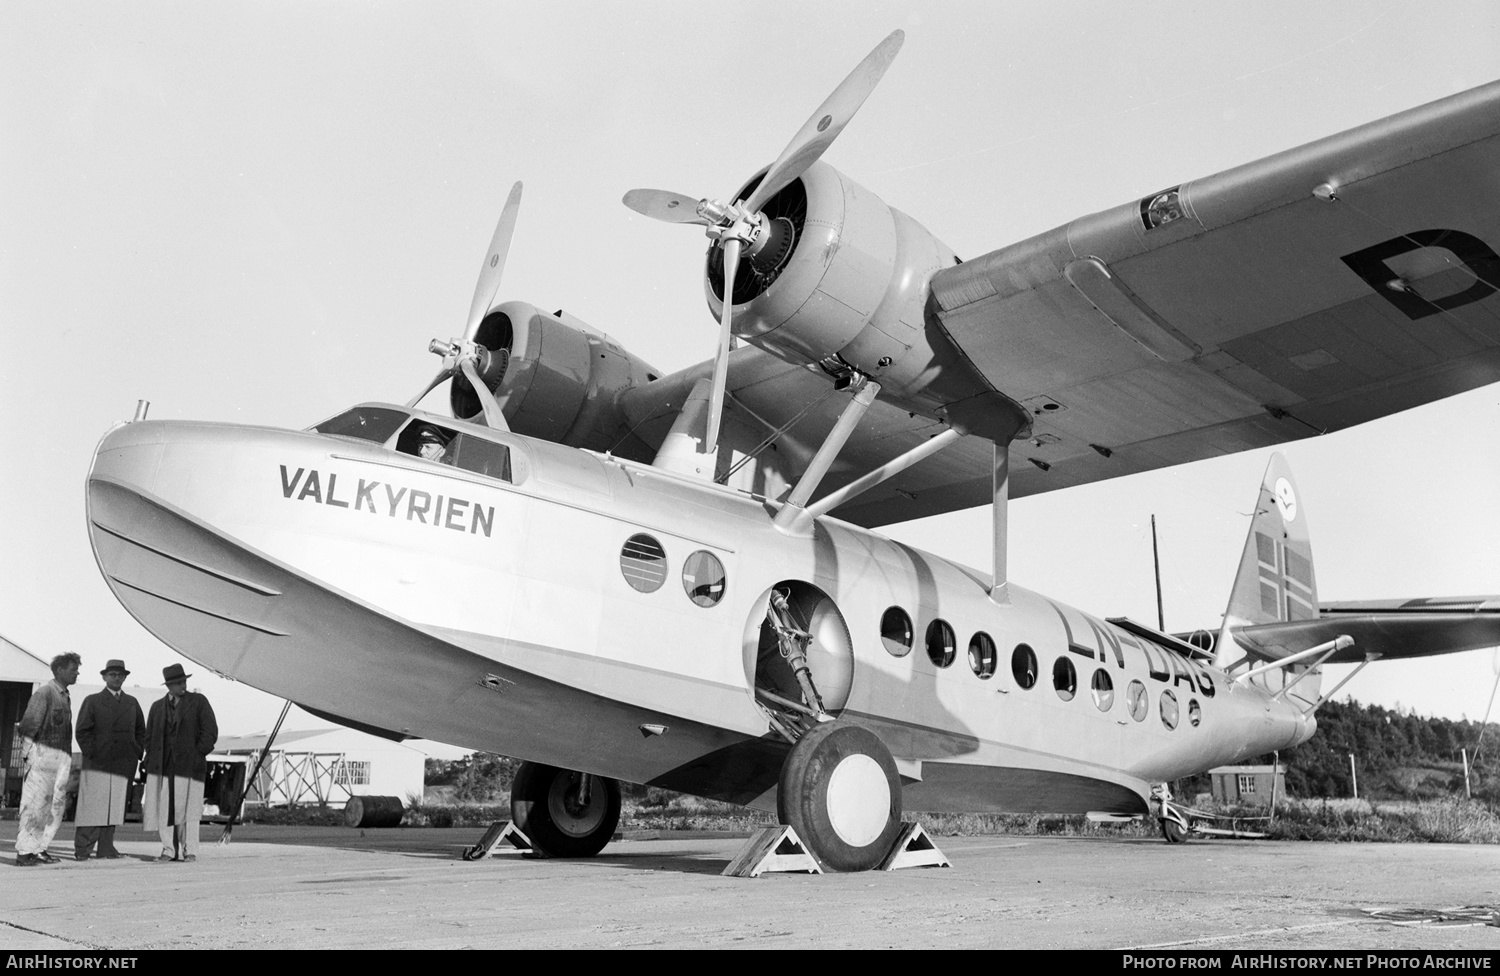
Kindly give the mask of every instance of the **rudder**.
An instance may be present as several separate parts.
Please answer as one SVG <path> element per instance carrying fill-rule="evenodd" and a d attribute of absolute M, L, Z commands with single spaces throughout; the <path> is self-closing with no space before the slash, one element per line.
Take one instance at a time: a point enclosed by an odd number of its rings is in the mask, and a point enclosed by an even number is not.
<path fill-rule="evenodd" d="M 1234 646 L 1228 632 L 1231 626 L 1311 619 L 1319 615 L 1316 582 L 1306 512 L 1302 505 L 1289 465 L 1281 453 L 1273 454 L 1267 467 L 1225 614 L 1218 646 L 1226 650 Z"/>

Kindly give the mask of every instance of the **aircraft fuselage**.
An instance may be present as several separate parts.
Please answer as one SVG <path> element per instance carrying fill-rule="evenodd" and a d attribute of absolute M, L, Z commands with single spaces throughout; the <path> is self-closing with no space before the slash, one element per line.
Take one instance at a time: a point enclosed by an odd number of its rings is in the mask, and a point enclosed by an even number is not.
<path fill-rule="evenodd" d="M 807 535 L 788 535 L 771 524 L 778 503 L 636 463 L 392 407 L 508 449 L 508 472 L 485 474 L 399 452 L 381 443 L 316 433 L 220 424 L 147 421 L 118 426 L 103 439 L 89 477 L 90 531 L 101 568 L 119 599 L 144 625 L 184 655 L 215 672 L 362 725 L 763 807 L 775 805 L 776 773 L 787 747 L 755 695 L 766 657 L 762 629 L 771 588 L 789 583 L 832 602 L 811 670 L 833 713 L 876 731 L 898 761 L 909 810 L 1142 812 L 1150 785 L 1306 741 L 1316 724 L 1297 707 L 1140 635 L 1012 584 L 1005 604 L 993 601 L 983 575 L 836 519 L 822 517 Z"/>

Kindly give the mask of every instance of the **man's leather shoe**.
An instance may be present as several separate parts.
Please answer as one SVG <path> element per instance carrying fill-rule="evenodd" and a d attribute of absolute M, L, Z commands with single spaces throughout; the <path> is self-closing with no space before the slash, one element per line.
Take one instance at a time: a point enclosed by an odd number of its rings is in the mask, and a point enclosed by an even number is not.
<path fill-rule="evenodd" d="M 61 863 L 61 859 L 56 857 L 45 851 L 41 851 L 35 855 L 41 863 L 50 864 L 54 864 Z"/>
<path fill-rule="evenodd" d="M 37 855 L 33 854 L 18 854 L 16 860 L 16 866 L 34 866 L 43 863 Z"/>

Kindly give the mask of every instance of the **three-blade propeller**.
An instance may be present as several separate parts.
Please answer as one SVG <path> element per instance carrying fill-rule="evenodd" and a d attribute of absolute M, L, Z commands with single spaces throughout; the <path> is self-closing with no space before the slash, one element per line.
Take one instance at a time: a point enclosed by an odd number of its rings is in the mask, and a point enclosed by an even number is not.
<path fill-rule="evenodd" d="M 514 230 L 519 209 L 523 185 L 519 180 L 513 185 L 493 235 L 484 263 L 481 268 L 466 325 L 462 337 L 446 341 L 433 339 L 428 350 L 443 357 L 443 368 L 407 406 L 414 406 L 433 389 L 444 381 L 462 375 L 471 385 L 482 406 L 487 425 L 494 429 L 508 430 L 501 408 L 481 375 L 488 370 L 493 353 L 475 341 L 476 335 L 498 292 Z"/>
<path fill-rule="evenodd" d="M 898 29 L 889 35 L 856 67 L 810 117 L 772 165 L 746 201 L 725 203 L 661 190 L 635 189 L 624 195 L 624 204 L 641 215 L 671 223 L 697 224 L 707 228 L 706 233 L 723 250 L 724 278 L 722 310 L 703 453 L 713 454 L 717 447 L 727 376 L 727 360 L 732 330 L 734 282 L 744 247 L 756 245 L 768 231 L 769 222 L 761 210 L 769 200 L 803 174 L 825 152 L 874 89 L 902 46 L 905 34 Z"/>

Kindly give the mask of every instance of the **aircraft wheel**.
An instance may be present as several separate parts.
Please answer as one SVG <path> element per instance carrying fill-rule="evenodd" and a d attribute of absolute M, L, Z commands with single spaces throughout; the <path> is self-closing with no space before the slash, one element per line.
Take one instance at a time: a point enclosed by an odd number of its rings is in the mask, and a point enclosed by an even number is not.
<path fill-rule="evenodd" d="M 1179 821 L 1168 818 L 1161 818 L 1160 823 L 1163 835 L 1168 842 L 1174 844 L 1186 842 L 1189 836 L 1187 828 Z"/>
<path fill-rule="evenodd" d="M 778 812 L 780 822 L 792 826 L 805 845 L 827 871 L 858 871 L 876 868 L 891 849 L 901 826 L 902 801 L 900 781 L 892 756 L 878 736 L 863 727 L 837 722 L 820 725 L 803 736 L 793 747 L 783 765 L 779 783 Z"/>
<path fill-rule="evenodd" d="M 618 823 L 621 809 L 621 795 L 618 783 L 612 779 L 524 761 L 517 772 L 511 791 L 512 822 L 542 851 L 552 857 L 573 858 L 594 856 L 609 842 Z M 587 777 L 588 795 L 586 800 L 579 795 Z"/>

